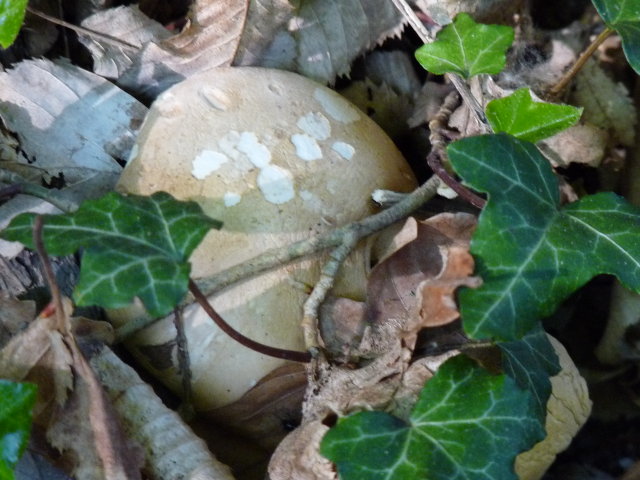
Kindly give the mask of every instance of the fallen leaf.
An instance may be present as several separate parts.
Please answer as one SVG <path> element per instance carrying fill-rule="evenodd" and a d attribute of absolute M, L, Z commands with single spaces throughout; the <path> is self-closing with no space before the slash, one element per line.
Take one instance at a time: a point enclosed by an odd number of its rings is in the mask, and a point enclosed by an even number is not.
<path fill-rule="evenodd" d="M 323 83 L 333 83 L 337 76 L 348 75 L 353 60 L 385 39 L 400 33 L 404 20 L 392 3 L 386 0 L 302 0 L 293 7 L 287 2 L 271 0 L 250 1 L 247 25 L 234 65 L 250 65 L 291 70 Z"/>
<path fill-rule="evenodd" d="M 307 480 L 336 480 L 337 476 L 332 463 L 319 453 L 320 442 L 330 428 L 316 419 L 296 429 L 284 439 L 275 451 L 269 464 L 268 471 L 270 478 L 274 480 L 286 479 Z"/>
<path fill-rule="evenodd" d="M 177 82 L 198 72 L 221 66 L 230 66 L 236 53 L 244 26 L 249 0 L 196 0 L 190 10 L 187 27 L 179 34 L 163 40 L 159 38 L 144 45 L 131 66 L 118 80 L 119 85 L 153 98 Z"/>
<path fill-rule="evenodd" d="M 137 47 L 137 49 L 126 48 L 125 46 L 117 46 L 110 42 L 105 42 L 98 37 L 81 35 L 79 37 L 80 42 L 87 47 L 94 61 L 93 72 L 107 78 L 118 79 L 133 64 L 137 51 L 148 42 L 154 42 L 159 43 L 171 37 L 172 33 L 157 22 L 140 11 L 138 4 L 113 8 L 100 11 L 82 21 L 82 27 L 98 32 L 104 33 Z"/>
<path fill-rule="evenodd" d="M 590 60 L 585 65 L 575 79 L 575 86 L 571 98 L 571 102 L 584 107 L 583 120 L 610 132 L 614 142 L 626 146 L 634 146 L 635 134 L 635 126 L 637 122 L 637 113 L 632 99 L 626 87 L 622 83 L 612 80 L 595 61 Z"/>

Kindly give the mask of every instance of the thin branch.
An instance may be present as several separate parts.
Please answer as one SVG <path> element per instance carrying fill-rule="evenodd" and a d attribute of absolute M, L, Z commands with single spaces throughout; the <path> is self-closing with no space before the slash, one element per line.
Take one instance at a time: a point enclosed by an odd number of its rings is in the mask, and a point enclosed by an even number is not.
<path fill-rule="evenodd" d="M 179 371 L 181 375 L 182 391 L 182 397 L 183 403 L 181 407 L 181 413 L 185 420 L 190 420 L 194 414 L 192 399 L 192 383 L 191 385 L 192 374 L 188 346 L 182 314 L 182 306 L 178 306 L 174 311 L 173 323 L 177 333 L 176 339 L 177 347 L 177 355 Z"/>
<path fill-rule="evenodd" d="M 33 243 L 42 263 L 44 276 L 49 288 L 51 295 L 51 300 L 55 307 L 56 325 L 57 330 L 61 332 L 65 336 L 70 334 L 71 329 L 69 323 L 64 314 L 64 309 L 59 288 L 57 283 L 55 277 L 48 254 L 45 248 L 42 234 L 44 222 L 42 215 L 37 215 L 34 220 L 33 234 Z"/>
<path fill-rule="evenodd" d="M 459 196 L 478 208 L 484 208 L 486 201 L 465 187 L 448 172 L 443 165 L 441 159 L 446 157 L 446 144 L 443 133 L 449 118 L 459 102 L 458 96 L 455 92 L 451 92 L 445 99 L 439 110 L 433 119 L 429 122 L 430 134 L 430 141 L 432 149 L 427 158 L 427 163 L 432 170 L 442 181 L 459 195 Z"/>
<path fill-rule="evenodd" d="M 306 348 L 314 355 L 319 351 L 318 332 L 317 324 L 320 306 L 335 283 L 335 278 L 340 268 L 348 256 L 355 247 L 361 238 L 354 229 L 346 234 L 341 244 L 330 253 L 329 259 L 325 264 L 322 269 L 320 277 L 304 305 L 302 325 L 304 339 Z"/>
<path fill-rule="evenodd" d="M 582 53 L 578 59 L 556 84 L 549 90 L 548 95 L 550 97 L 557 97 L 567 86 L 577 74 L 582 69 L 586 62 L 593 54 L 597 49 L 614 31 L 613 29 L 606 27 Z"/>
<path fill-rule="evenodd" d="M 432 151 L 427 158 L 427 163 L 436 175 L 448 186 L 453 190 L 462 198 L 474 206 L 480 209 L 485 208 L 486 200 L 477 195 L 473 192 L 465 187 L 451 175 L 447 171 L 442 164 L 440 157 L 436 151 Z"/>
<path fill-rule="evenodd" d="M 232 338 L 244 346 L 262 354 L 277 358 L 304 363 L 308 363 L 311 359 L 311 355 L 307 352 L 302 352 L 282 349 L 265 345 L 250 339 L 234 329 L 215 311 L 204 294 L 200 290 L 193 280 L 189 280 L 189 289 L 195 299 L 219 328 Z"/>
<path fill-rule="evenodd" d="M 361 238 L 371 235 L 404 218 L 419 208 L 434 196 L 440 184 L 440 179 L 434 175 L 402 200 L 388 209 L 356 222 L 344 226 L 309 239 L 296 242 L 292 244 L 267 250 L 261 254 L 238 265 L 229 268 L 199 282 L 200 287 L 208 295 L 218 292 L 224 288 L 246 278 L 255 276 L 272 269 L 292 262 L 302 257 L 311 255 L 326 249 L 338 247 L 352 231 L 357 231 Z"/>
<path fill-rule="evenodd" d="M 140 50 L 141 46 L 134 45 L 110 35 L 106 34 L 69 23 L 63 20 L 51 16 L 31 7 L 27 6 L 26 11 L 34 15 L 44 19 L 50 22 L 72 30 L 81 35 L 98 38 L 104 42 L 122 48 L 135 51 Z"/>

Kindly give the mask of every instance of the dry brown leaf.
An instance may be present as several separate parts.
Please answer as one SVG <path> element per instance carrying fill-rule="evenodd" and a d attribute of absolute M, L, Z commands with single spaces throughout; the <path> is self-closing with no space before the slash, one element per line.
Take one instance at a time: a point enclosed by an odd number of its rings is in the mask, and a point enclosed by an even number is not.
<path fill-rule="evenodd" d="M 274 449 L 288 432 L 292 426 L 300 423 L 302 401 L 307 382 L 304 368 L 302 364 L 290 363 L 276 369 L 262 379 L 259 383 L 237 400 L 229 405 L 202 413 L 222 425 L 225 425 L 243 436 L 251 439 L 267 449 Z"/>
<path fill-rule="evenodd" d="M 119 80 L 120 85 L 154 98 L 158 94 L 177 82 L 198 72 L 217 67 L 231 65 L 240 41 L 240 37 L 243 31 L 248 8 L 248 0 L 196 0 L 190 10 L 188 26 L 179 34 L 164 40 L 148 42 L 137 55 L 132 65 Z"/>
<path fill-rule="evenodd" d="M 459 314 L 454 296 L 455 290 L 462 286 L 477 287 L 480 283 L 478 278 L 470 277 L 474 269 L 473 258 L 469 252 L 467 247 L 454 245 L 447 248 L 447 261 L 442 271 L 434 278 L 425 280 L 419 284 L 417 291 L 417 301 L 421 306 L 419 314 L 422 327 L 432 327 L 444 325 L 457 319 Z"/>
<path fill-rule="evenodd" d="M 43 314 L 31 322 L 28 328 L 14 336 L 0 352 L 0 376 L 17 381 L 29 381 L 38 385 L 38 397 L 34 412 L 34 423 L 43 429 L 50 444 L 64 454 L 70 463 L 70 467 L 78 478 L 102 480 L 107 477 L 132 479 L 139 478 L 140 467 L 131 449 L 127 448 L 128 442 L 119 430 L 117 416 L 111 411 L 108 403 L 101 400 L 102 393 L 92 380 L 86 363 L 74 343 L 74 339 L 58 331 L 60 319 L 51 314 L 51 309 L 45 309 Z M 105 464 L 102 440 L 104 435 L 121 448 L 108 452 L 116 466 Z"/>
<path fill-rule="evenodd" d="M 12 336 L 25 329 L 34 318 L 36 311 L 35 302 L 31 300 L 19 300 L 3 292 L 0 295 L 0 349 L 9 341 Z"/>
<path fill-rule="evenodd" d="M 610 132 L 612 139 L 612 143 L 617 143 L 627 146 L 633 146 L 635 138 L 635 125 L 637 121 L 637 113 L 630 95 L 626 87 L 610 78 L 595 61 L 589 60 L 584 66 L 575 79 L 576 84 L 571 99 L 574 104 L 584 107 L 582 119 Z"/>
<path fill-rule="evenodd" d="M 323 83 L 332 83 L 337 76 L 349 74 L 352 61 L 387 38 L 401 33 L 403 18 L 389 0 L 304 0 L 299 2 L 272 0 L 257 0 L 250 3 L 247 25 L 234 64 L 248 66 L 261 66 L 295 71 Z"/>
<path fill-rule="evenodd" d="M 137 5 L 118 7 L 101 11 L 87 18 L 82 22 L 82 26 L 91 30 L 107 34 L 118 39 L 140 48 L 148 42 L 161 42 L 171 37 L 172 33 L 157 22 L 142 13 Z M 99 38 L 80 35 L 79 40 L 87 47 L 93 58 L 94 64 L 93 69 L 94 73 L 109 78 L 117 79 L 132 65 L 137 51 L 105 42 Z"/>
<path fill-rule="evenodd" d="M 275 451 L 270 461 L 268 471 L 270 480 L 287 480 L 291 479 L 302 480 L 334 480 L 338 478 L 333 466 L 332 462 L 320 455 L 319 450 L 320 442 L 329 428 L 320 421 L 316 420 L 305 424 L 290 433 Z"/>

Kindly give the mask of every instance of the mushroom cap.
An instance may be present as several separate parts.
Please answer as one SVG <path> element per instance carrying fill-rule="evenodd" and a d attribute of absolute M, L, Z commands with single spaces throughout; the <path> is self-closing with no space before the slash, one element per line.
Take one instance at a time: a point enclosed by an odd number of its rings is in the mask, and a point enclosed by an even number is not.
<path fill-rule="evenodd" d="M 164 190 L 179 199 L 198 201 L 206 214 L 223 222 L 222 230 L 210 232 L 191 257 L 193 279 L 203 278 L 254 257 L 271 248 L 285 245 L 363 218 L 375 212 L 369 195 L 376 189 L 411 191 L 416 182 L 407 164 L 391 140 L 372 120 L 335 92 L 305 77 L 285 71 L 251 67 L 216 68 L 193 76 L 164 92 L 153 104 L 145 120 L 130 159 L 117 186 L 121 192 L 147 195 Z M 234 285 L 210 297 L 213 306 L 230 325 L 257 341 L 287 349 L 304 349 L 300 327 L 302 305 L 319 276 L 321 263 L 327 256 L 317 255 Z M 192 369 L 194 406 L 204 411 L 232 403 L 283 361 L 258 354 L 233 341 L 215 326 L 198 305 L 190 305 L 183 313 Z M 134 337 L 130 343 L 133 353 L 172 388 L 180 390 L 174 349 L 175 333 L 171 319 L 162 320 Z M 364 298 L 369 259 L 369 242 L 363 242 L 345 264 L 332 294 L 357 299 Z M 122 323 L 136 314 L 130 309 L 110 314 L 115 323 Z"/>

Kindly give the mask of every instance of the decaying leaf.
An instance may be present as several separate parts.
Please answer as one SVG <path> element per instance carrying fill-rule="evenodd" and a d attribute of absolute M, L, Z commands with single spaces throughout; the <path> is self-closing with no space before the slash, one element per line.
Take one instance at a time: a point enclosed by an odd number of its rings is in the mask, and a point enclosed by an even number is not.
<path fill-rule="evenodd" d="M 10 296 L 5 293 L 0 293 L 0 349 L 10 340 L 10 338 L 26 328 L 35 316 L 35 302 L 31 300 L 19 300 Z"/>
<path fill-rule="evenodd" d="M 590 60 L 585 65 L 576 78 L 576 86 L 571 99 L 572 103 L 584 107 L 583 120 L 591 123 L 605 130 L 609 131 L 612 137 L 612 143 L 618 143 L 625 146 L 633 146 L 635 137 L 635 127 L 637 120 L 637 113 L 632 100 L 626 87 L 622 84 L 611 79 L 595 61 Z"/>
<path fill-rule="evenodd" d="M 286 445 L 297 446 L 299 436 L 315 436 L 319 425 L 307 427 L 310 423 L 323 421 L 335 415 L 344 415 L 355 411 L 377 409 L 394 411 L 401 416 L 406 416 L 415 403 L 419 391 L 440 364 L 456 352 L 447 352 L 438 356 L 413 359 L 412 354 L 417 332 L 432 323 L 444 323 L 458 317 L 450 304 L 452 291 L 459 285 L 473 283 L 468 276 L 472 267 L 466 251 L 476 218 L 467 214 L 439 214 L 421 223 L 410 218 L 397 236 L 396 244 L 399 248 L 393 253 L 380 252 L 384 259 L 372 270 L 369 280 L 366 303 L 357 307 L 357 302 L 338 300 L 324 310 L 322 316 L 333 315 L 331 319 L 321 318 L 322 323 L 328 322 L 331 328 L 324 326 L 324 333 L 329 332 L 339 337 L 334 343 L 325 337 L 325 342 L 341 347 L 336 353 L 353 362 L 339 365 L 320 360 L 314 365 L 303 409 L 303 425 L 286 439 L 272 459 L 271 468 L 275 471 L 294 472 L 287 478 L 307 478 L 308 472 L 323 471 L 322 459 L 311 453 L 292 452 Z M 415 292 L 419 289 L 436 304 L 443 304 L 444 316 L 435 305 L 427 318 L 420 317 L 420 310 L 424 308 Z M 309 463 L 299 463 L 295 455 L 303 455 Z M 358 363 L 358 359 L 368 361 Z"/>
<path fill-rule="evenodd" d="M 253 65 L 292 70 L 323 83 L 332 83 L 337 76 L 349 74 L 352 60 L 385 39 L 399 33 L 402 25 L 402 18 L 392 3 L 386 0 L 302 0 L 293 7 L 287 2 L 262 0 L 251 3 L 248 17 L 247 32 L 243 32 L 243 39 L 235 61 L 236 65 Z"/>
<path fill-rule="evenodd" d="M 145 44 L 134 60 L 133 64 L 119 80 L 119 84 L 153 98 L 168 87 L 193 74 L 211 68 L 231 65 L 237 49 L 243 29 L 248 6 L 248 0 L 196 0 L 191 8 L 188 26 L 180 33 L 165 40 L 159 38 Z"/>
<path fill-rule="evenodd" d="M 142 13 L 137 5 L 129 5 L 103 10 L 87 18 L 82 22 L 82 26 L 97 32 L 105 33 L 139 48 L 131 49 L 102 41 L 99 38 L 80 36 L 79 40 L 89 49 L 94 61 L 93 72 L 107 78 L 119 78 L 132 64 L 139 49 L 148 42 L 160 43 L 173 35 L 160 24 Z"/>
<path fill-rule="evenodd" d="M 38 385 L 38 400 L 33 410 L 34 424 L 39 425 L 38 433 L 43 432 L 49 444 L 63 454 L 68 470 L 79 478 L 102 480 L 106 478 L 125 478 L 134 480 L 140 478 L 140 457 L 135 449 L 123 435 L 118 420 L 109 403 L 105 401 L 104 395 L 70 331 L 71 301 L 58 298 L 55 308 L 52 303 L 44 309 L 38 318 L 31 322 L 28 328 L 14 336 L 0 352 L 0 377 L 28 381 Z"/>
<path fill-rule="evenodd" d="M 524 0 L 417 0 L 416 5 L 425 13 L 430 16 L 436 24 L 443 25 L 450 23 L 455 16 L 459 13 L 464 12 L 471 14 L 478 22 L 503 23 L 512 23 L 514 14 L 522 12 L 525 4 Z"/>
<path fill-rule="evenodd" d="M 540 142 L 539 147 L 542 152 L 551 162 L 555 166 L 566 167 L 573 163 L 578 163 L 588 165 L 597 168 L 605 157 L 610 137 L 606 130 L 589 123 L 574 126 L 557 134 L 552 137 Z"/>
<path fill-rule="evenodd" d="M 276 369 L 261 380 L 238 400 L 226 406 L 205 412 L 204 415 L 213 419 L 219 424 L 227 426 L 244 437 L 252 439 L 262 446 L 268 449 L 274 449 L 289 430 L 300 422 L 302 399 L 307 382 L 306 375 L 302 364 L 290 363 Z"/>
<path fill-rule="evenodd" d="M 316 420 L 307 423 L 294 431 L 280 444 L 274 453 L 268 469 L 270 478 L 274 480 L 284 479 L 309 480 L 335 480 L 337 475 L 331 462 L 319 453 L 320 442 L 329 428 L 320 421 Z"/>

